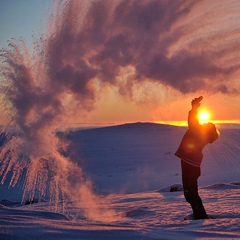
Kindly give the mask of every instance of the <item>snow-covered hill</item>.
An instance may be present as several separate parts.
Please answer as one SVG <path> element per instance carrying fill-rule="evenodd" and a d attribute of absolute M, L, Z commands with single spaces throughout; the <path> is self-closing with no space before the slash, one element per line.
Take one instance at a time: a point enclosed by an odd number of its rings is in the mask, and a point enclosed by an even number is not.
<path fill-rule="evenodd" d="M 173 155 L 184 133 L 187 128 L 148 123 L 136 123 L 110 127 L 84 130 L 58 135 L 69 139 L 71 143 L 65 154 L 71 157 L 75 163 L 82 167 L 86 178 L 91 179 L 96 195 L 95 202 L 89 201 L 89 205 L 84 205 L 96 215 L 95 221 L 83 214 L 83 210 L 68 202 L 65 203 L 65 211 L 61 213 L 49 212 L 49 202 L 41 202 L 29 205 L 20 205 L 21 195 L 20 188 L 9 189 L 5 186 L 0 186 L 0 239 L 7 239 L 125 239 L 197 239 L 222 238 L 227 239 L 240 238 L 240 179 L 239 175 L 240 169 L 240 129 L 220 129 L 221 133 L 220 139 L 207 147 L 204 151 L 204 158 L 202 166 L 202 175 L 199 179 L 200 193 L 206 209 L 212 219 L 202 220 L 182 220 L 185 216 L 191 213 L 190 206 L 186 203 L 181 191 L 169 191 L 172 189 L 181 190 L 181 172 L 179 159 Z"/>

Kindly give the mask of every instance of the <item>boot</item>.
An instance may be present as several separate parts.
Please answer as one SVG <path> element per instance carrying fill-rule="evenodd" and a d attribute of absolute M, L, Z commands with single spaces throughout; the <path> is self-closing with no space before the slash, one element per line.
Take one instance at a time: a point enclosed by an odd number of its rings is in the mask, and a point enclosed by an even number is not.
<path fill-rule="evenodd" d="M 209 218 L 207 214 L 203 205 L 201 204 L 202 205 L 192 206 L 194 217 L 196 220 L 199 219 L 207 219 Z"/>

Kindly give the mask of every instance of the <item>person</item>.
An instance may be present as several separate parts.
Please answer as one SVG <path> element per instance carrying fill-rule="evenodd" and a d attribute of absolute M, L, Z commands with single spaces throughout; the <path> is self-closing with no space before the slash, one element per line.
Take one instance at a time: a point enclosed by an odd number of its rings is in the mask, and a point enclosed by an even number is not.
<path fill-rule="evenodd" d="M 201 164 L 203 157 L 202 150 L 208 143 L 212 143 L 219 138 L 219 133 L 216 127 L 213 123 L 206 123 L 202 125 L 199 123 L 198 116 L 198 109 L 203 98 L 201 95 L 200 97 L 193 99 L 191 103 L 192 108 L 189 112 L 188 119 L 188 129 L 184 135 L 175 155 L 181 159 L 182 179 L 184 195 L 187 202 L 190 204 L 193 211 L 193 215 L 194 219 L 205 219 L 209 217 L 206 212 L 201 199 L 198 193 L 198 183 L 197 181 L 201 174 Z"/>

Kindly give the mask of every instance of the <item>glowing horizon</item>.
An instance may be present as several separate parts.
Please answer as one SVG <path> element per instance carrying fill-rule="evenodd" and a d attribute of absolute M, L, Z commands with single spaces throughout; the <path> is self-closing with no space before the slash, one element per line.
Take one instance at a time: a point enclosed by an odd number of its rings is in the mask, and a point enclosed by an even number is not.
<path fill-rule="evenodd" d="M 154 123 L 163 124 L 167 124 L 175 126 L 188 126 L 187 120 L 182 120 L 178 121 L 157 121 Z M 208 122 L 211 122 L 215 124 L 240 124 L 240 120 L 211 120 Z"/>
<path fill-rule="evenodd" d="M 103 126 L 101 127 L 118 125 L 127 124 L 142 123 L 151 123 L 160 124 L 177 126 L 181 126 L 185 127 L 189 124 L 187 124 L 187 120 L 181 120 L 171 121 L 173 120 L 167 121 L 160 121 L 162 120 L 154 121 L 151 120 L 147 121 L 128 121 L 110 122 L 88 122 L 76 123 L 72 124 L 72 128 L 80 128 L 96 127 Z M 211 122 L 217 125 L 218 124 L 240 124 L 240 120 L 211 120 L 207 122 Z"/>

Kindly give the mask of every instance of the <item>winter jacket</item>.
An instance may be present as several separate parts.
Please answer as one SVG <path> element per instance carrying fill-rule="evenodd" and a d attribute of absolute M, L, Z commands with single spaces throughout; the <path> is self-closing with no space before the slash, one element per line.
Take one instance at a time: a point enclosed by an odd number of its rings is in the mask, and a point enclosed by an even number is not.
<path fill-rule="evenodd" d="M 188 120 L 188 129 L 184 135 L 178 149 L 177 150 L 175 154 L 178 157 L 187 163 L 196 167 L 200 167 L 203 157 L 202 151 L 204 147 L 208 144 L 208 142 L 206 138 L 206 134 L 204 134 L 202 125 L 199 124 L 198 118 L 198 114 L 197 109 L 193 109 L 189 111 Z"/>

